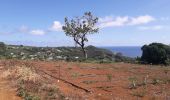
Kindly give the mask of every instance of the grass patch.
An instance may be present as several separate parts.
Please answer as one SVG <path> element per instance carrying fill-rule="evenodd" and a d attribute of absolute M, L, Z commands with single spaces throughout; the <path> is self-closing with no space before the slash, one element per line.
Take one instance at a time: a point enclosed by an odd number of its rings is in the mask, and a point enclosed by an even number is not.
<path fill-rule="evenodd" d="M 90 84 L 97 83 L 97 81 L 83 81 L 82 83 L 86 84 Z"/>
<path fill-rule="evenodd" d="M 73 73 L 71 76 L 75 78 L 76 78 L 81 75 L 78 73 Z"/>
<path fill-rule="evenodd" d="M 7 79 L 14 80 L 16 82 L 15 84 L 17 88 L 17 95 L 21 97 L 25 100 L 60 100 L 64 99 L 64 97 L 56 86 L 57 85 L 53 84 L 51 80 L 49 79 L 44 78 L 39 75 L 33 67 L 23 66 L 15 66 L 11 69 L 9 69 L 5 71 L 4 70 L 3 77 L 6 77 Z"/>
<path fill-rule="evenodd" d="M 137 85 L 136 87 L 137 82 L 137 78 L 135 77 L 129 77 L 128 80 L 129 78 L 130 84 L 129 88 L 132 89 L 136 89 Z"/>
<path fill-rule="evenodd" d="M 39 96 L 33 95 L 31 95 L 31 94 L 27 92 L 27 90 L 22 87 L 19 87 L 17 91 L 17 95 L 21 97 L 25 100 L 41 100 Z"/>

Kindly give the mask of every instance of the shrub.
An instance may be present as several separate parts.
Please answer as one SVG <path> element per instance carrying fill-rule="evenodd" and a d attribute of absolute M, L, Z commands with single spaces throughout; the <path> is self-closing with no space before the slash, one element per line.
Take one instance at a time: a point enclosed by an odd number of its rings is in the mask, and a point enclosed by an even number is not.
<path fill-rule="evenodd" d="M 167 64 L 169 63 L 170 53 L 170 46 L 160 43 L 151 43 L 153 44 L 145 45 L 141 48 L 143 52 L 142 55 L 141 60 L 144 62 L 154 64 Z"/>
<path fill-rule="evenodd" d="M 4 55 L 6 50 L 6 45 L 2 42 L 0 42 L 0 55 Z"/>

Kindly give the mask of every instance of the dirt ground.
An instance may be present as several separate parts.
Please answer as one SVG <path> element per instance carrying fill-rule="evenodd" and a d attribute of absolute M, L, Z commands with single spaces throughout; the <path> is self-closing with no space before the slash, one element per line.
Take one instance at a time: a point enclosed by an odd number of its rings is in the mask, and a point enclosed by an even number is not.
<path fill-rule="evenodd" d="M 0 76 L 0 100 L 22 100 L 20 97 L 16 96 L 16 89 L 15 88 L 11 88 L 11 85 L 9 85 L 9 81 L 6 81 L 6 80 L 1 77 L 3 76 Z M 0 68 L 0 73 L 2 73 L 1 66 Z"/>
<path fill-rule="evenodd" d="M 101 64 L 91 63 L 67 62 L 61 61 L 51 62 L 53 61 L 46 62 L 48 61 L 7 61 L 9 62 L 4 64 L 8 64 L 15 65 L 13 64 L 19 65 L 26 64 L 30 66 L 34 66 L 37 70 L 37 73 L 51 77 L 61 91 L 67 99 L 76 100 L 170 100 L 170 67 L 159 66 L 149 65 L 141 65 L 137 64 L 119 63 Z M 6 95 L 0 92 L 0 99 L 4 95 Z M 15 98 L 15 93 L 11 92 L 14 96 Z M 10 100 L 17 100 L 15 99 L 9 99 Z M 8 100 L 8 99 L 4 99 L 4 100 Z M 0 87 L 2 87 L 1 84 Z"/>

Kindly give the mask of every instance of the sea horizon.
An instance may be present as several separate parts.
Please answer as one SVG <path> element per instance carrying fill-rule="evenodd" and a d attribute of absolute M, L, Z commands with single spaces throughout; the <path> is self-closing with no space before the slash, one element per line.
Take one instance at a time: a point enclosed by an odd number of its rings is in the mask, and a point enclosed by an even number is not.
<path fill-rule="evenodd" d="M 102 46 L 99 48 L 103 48 L 111 51 L 114 53 L 122 53 L 123 56 L 132 57 L 133 58 L 137 57 L 141 57 L 142 53 L 141 47 L 143 46 Z"/>

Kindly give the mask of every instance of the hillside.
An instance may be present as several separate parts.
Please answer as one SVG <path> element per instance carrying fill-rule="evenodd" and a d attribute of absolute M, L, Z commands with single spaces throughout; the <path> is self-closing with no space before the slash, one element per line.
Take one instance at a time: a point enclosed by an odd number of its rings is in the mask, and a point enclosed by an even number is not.
<path fill-rule="evenodd" d="M 76 61 L 81 61 L 84 59 L 83 56 L 81 49 L 82 48 L 76 47 L 35 47 L 31 46 L 15 45 L 6 45 L 3 43 L 0 44 L 1 52 L 0 50 L 1 58 L 5 58 L 9 59 L 13 58 L 25 60 L 29 59 L 34 60 L 59 60 Z M 115 54 L 112 52 L 108 50 L 99 48 L 93 46 L 89 46 L 87 47 L 86 47 L 88 58 L 88 60 L 92 60 L 117 61 L 124 61 L 130 58 L 127 57 L 123 57 L 125 56 Z"/>

